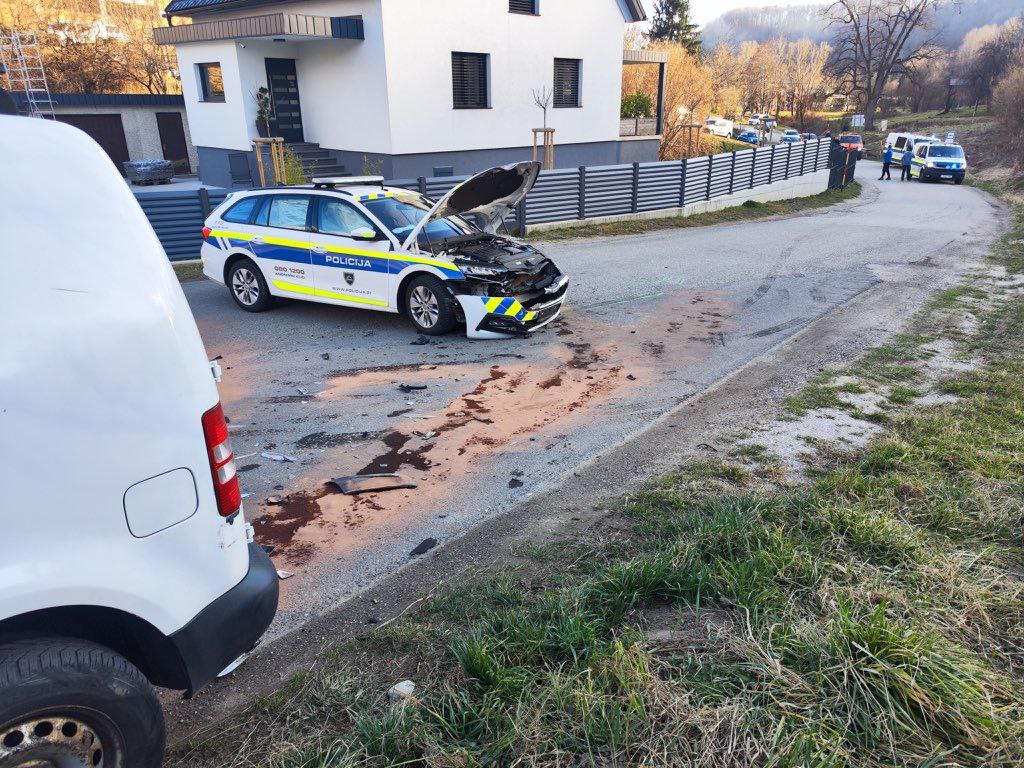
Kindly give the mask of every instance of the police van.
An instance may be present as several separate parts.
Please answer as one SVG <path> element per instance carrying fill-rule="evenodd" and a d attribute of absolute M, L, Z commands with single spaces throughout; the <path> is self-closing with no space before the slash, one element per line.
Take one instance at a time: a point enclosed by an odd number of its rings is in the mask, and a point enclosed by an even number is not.
<path fill-rule="evenodd" d="M 536 332 L 560 315 L 569 279 L 537 249 L 499 232 L 506 218 L 533 187 L 539 174 L 539 163 L 525 162 L 483 171 L 455 188 L 435 203 L 417 192 L 384 185 L 380 177 L 317 179 L 310 185 L 255 190 L 230 195 L 204 223 L 202 253 L 204 275 L 227 286 L 234 301 L 243 311 L 258 312 L 269 308 L 277 296 L 407 315 L 419 333 L 442 336 L 463 322 L 470 338 L 504 338 Z"/>
<path fill-rule="evenodd" d="M 963 149 L 959 144 L 934 142 L 915 146 L 910 171 L 912 178 L 916 178 L 922 182 L 933 180 L 943 181 L 950 180 L 959 185 L 963 183 L 966 174 L 967 162 Z"/>

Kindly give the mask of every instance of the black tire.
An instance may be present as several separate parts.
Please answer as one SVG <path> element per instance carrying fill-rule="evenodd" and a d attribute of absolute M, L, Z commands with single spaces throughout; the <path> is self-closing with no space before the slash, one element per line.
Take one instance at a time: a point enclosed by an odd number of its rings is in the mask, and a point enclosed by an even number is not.
<path fill-rule="evenodd" d="M 153 689 L 141 672 L 123 657 L 100 645 L 66 638 L 14 642 L 0 645 L 0 768 L 44 764 L 54 755 L 76 757 L 88 766 L 98 764 L 101 758 L 104 768 L 159 768 L 164 755 L 165 727 L 161 705 Z"/>
<path fill-rule="evenodd" d="M 229 292 L 238 307 L 246 311 L 253 312 L 260 312 L 265 311 L 273 305 L 273 297 L 270 293 L 266 281 L 257 265 L 251 259 L 241 258 L 232 263 L 227 271 L 226 282 Z"/>
<path fill-rule="evenodd" d="M 457 302 L 438 277 L 428 274 L 421 274 L 413 278 L 406 288 L 403 301 L 405 313 L 420 333 L 428 335 L 440 336 L 448 333 L 454 329 L 458 323 L 458 311 Z M 427 323 L 433 317 L 433 324 Z"/>
<path fill-rule="evenodd" d="M 955 185 L 960 185 L 964 182 L 964 178 L 954 178 L 954 181 Z"/>

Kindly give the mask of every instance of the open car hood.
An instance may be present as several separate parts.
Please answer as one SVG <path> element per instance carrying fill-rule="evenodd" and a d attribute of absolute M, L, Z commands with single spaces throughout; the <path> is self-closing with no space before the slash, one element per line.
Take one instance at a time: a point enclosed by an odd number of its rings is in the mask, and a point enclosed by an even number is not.
<path fill-rule="evenodd" d="M 540 162 L 527 161 L 500 167 L 491 168 L 472 177 L 449 191 L 433 206 L 409 234 L 403 244 L 403 249 L 408 250 L 414 246 L 422 230 L 432 221 L 455 215 L 470 214 L 481 216 L 484 220 L 483 231 L 492 232 L 496 231 L 501 222 L 534 187 L 540 171 Z"/>

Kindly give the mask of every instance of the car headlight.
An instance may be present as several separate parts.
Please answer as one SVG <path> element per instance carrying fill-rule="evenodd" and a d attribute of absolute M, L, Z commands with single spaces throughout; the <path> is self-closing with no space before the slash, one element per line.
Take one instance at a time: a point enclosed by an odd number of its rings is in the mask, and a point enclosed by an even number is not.
<path fill-rule="evenodd" d="M 503 268 L 495 267 L 468 265 L 459 265 L 461 271 L 467 274 L 477 276 L 496 276 L 501 274 L 505 271 Z"/>
<path fill-rule="evenodd" d="M 931 160 L 927 160 L 926 162 L 926 166 L 932 168 L 937 167 L 937 161 Z"/>

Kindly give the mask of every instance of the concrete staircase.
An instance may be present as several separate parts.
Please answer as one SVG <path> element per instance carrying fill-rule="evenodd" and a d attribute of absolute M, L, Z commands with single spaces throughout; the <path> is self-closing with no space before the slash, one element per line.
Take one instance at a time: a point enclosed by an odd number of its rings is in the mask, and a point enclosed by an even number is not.
<path fill-rule="evenodd" d="M 307 175 L 311 179 L 318 177 L 340 177 L 353 175 L 331 154 L 330 150 L 322 149 L 318 143 L 306 142 L 290 143 L 285 145 L 299 157 Z"/>

